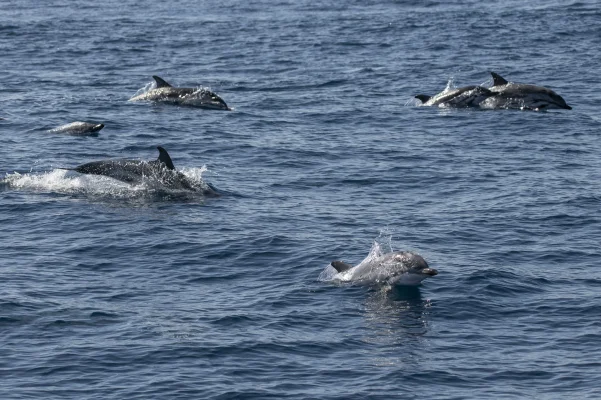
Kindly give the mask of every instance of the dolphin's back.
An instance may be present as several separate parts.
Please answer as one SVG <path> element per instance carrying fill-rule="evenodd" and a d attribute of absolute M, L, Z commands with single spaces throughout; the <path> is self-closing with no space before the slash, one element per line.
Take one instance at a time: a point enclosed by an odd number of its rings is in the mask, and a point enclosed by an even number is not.
<path fill-rule="evenodd" d="M 394 266 L 394 260 L 393 258 L 395 253 L 389 253 L 368 261 L 367 262 L 363 262 L 352 269 L 352 281 L 369 281 L 378 282 L 385 281 L 390 275 L 391 270 Z"/>
<path fill-rule="evenodd" d="M 556 94 L 554 91 L 545 87 L 536 85 L 529 84 L 515 83 L 507 83 L 509 84 L 498 86 L 494 86 L 489 89 L 494 93 L 503 93 L 513 95 L 521 95 L 533 93 L 537 93 L 549 95 Z"/>
<path fill-rule="evenodd" d="M 360 264 L 352 269 L 352 280 L 386 281 L 391 275 L 398 275 L 409 272 L 410 270 L 419 271 L 429 267 L 427 263 L 420 255 L 410 252 L 392 252 Z"/>
<path fill-rule="evenodd" d="M 161 88 L 156 88 L 149 91 L 133 98 L 129 101 L 138 101 L 142 100 L 149 101 L 169 101 L 178 102 L 190 95 L 196 90 L 192 88 L 190 88 L 159 87 Z"/>
<path fill-rule="evenodd" d="M 102 161 L 91 162 L 79 166 L 74 169 L 77 172 L 84 174 L 100 175 L 110 177 L 128 183 L 135 183 L 140 182 L 145 175 L 149 175 L 153 172 L 148 162 L 137 160 L 104 160 Z"/>
<path fill-rule="evenodd" d="M 472 90 L 476 88 L 476 86 L 468 86 L 464 87 L 453 89 L 449 91 L 439 93 L 429 100 L 433 105 L 438 104 L 444 103 L 462 94 Z"/>
<path fill-rule="evenodd" d="M 471 107 L 476 106 L 483 100 L 492 94 L 490 90 L 481 86 L 471 85 L 472 86 L 467 86 L 440 93 L 428 99 L 424 104 L 429 106 L 442 105 L 457 107 Z M 423 101 L 420 94 L 419 98 Z M 428 96 L 425 96 L 424 99 Z"/>

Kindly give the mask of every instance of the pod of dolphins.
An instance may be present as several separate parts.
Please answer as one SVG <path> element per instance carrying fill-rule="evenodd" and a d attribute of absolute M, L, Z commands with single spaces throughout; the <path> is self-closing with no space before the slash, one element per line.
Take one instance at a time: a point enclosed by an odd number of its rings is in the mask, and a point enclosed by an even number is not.
<path fill-rule="evenodd" d="M 421 101 L 423 106 L 433 106 L 451 108 L 514 109 L 540 111 L 551 109 L 571 109 L 564 99 L 552 90 L 542 86 L 510 82 L 492 71 L 493 86 L 489 88 L 475 85 L 446 90 L 433 96 L 419 94 L 414 97 Z M 336 272 L 332 280 L 340 282 L 352 282 L 356 284 L 417 285 L 426 278 L 437 275 L 438 271 L 430 267 L 422 257 L 412 252 L 401 251 L 388 253 L 366 260 L 355 266 L 339 261 L 333 261 L 330 265 Z M 100 175 L 131 184 L 140 184 L 145 178 L 152 177 L 169 189 L 195 191 L 207 196 L 218 196 L 217 191 L 209 184 L 203 185 L 190 179 L 176 169 L 165 148 L 158 146 L 159 157 L 152 161 L 132 160 L 104 160 L 86 163 L 73 168 L 61 168 L 83 174 Z M 156 86 L 146 92 L 131 98 L 131 102 L 148 101 L 218 110 L 232 110 L 221 97 L 211 91 L 201 88 L 184 88 L 174 87 L 158 76 L 153 76 Z M 97 136 L 104 124 L 77 121 L 50 130 L 51 133 L 63 133 L 80 136 Z"/>

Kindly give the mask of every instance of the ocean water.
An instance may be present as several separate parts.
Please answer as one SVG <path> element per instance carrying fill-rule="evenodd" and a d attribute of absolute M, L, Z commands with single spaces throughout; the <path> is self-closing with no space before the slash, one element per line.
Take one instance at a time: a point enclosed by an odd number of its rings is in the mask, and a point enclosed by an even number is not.
<path fill-rule="evenodd" d="M 597 1 L 426 1 L 421 3 L 397 1 L 189 1 L 156 3 L 132 1 L 59 1 L 3 0 L 0 9 L 0 118 L 1 155 L 0 214 L 0 399 L 484 399 L 601 399 L 601 242 L 601 100 L 598 73 L 601 62 L 601 4 Z M 490 70 L 512 81 L 549 86 L 574 109 L 536 112 L 510 110 L 478 111 L 418 107 L 413 95 L 438 93 L 448 85 L 491 84 Z M 358 264 L 374 246 L 419 252 L 439 273 L 416 288 L 384 289 L 327 283 L 317 279 L 332 259 Z M 167 148 L 177 169 L 215 186 L 222 195 L 216 198 L 127 184 L 59 169 L 108 158 L 155 159 L 158 145 Z M 126 101 L 151 83 L 154 74 L 177 86 L 209 87 L 235 109 L 231 112 Z M 98 137 L 78 137 L 47 133 L 53 127 L 80 120 L 105 123 Z"/>

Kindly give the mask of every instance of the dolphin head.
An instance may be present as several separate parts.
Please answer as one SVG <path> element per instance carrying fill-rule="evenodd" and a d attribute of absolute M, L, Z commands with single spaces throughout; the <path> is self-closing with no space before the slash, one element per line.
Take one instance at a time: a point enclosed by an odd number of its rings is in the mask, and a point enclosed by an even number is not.
<path fill-rule="evenodd" d="M 97 124 L 93 126 L 90 130 L 92 132 L 97 132 L 104 128 L 105 125 L 103 124 Z"/>
<path fill-rule="evenodd" d="M 557 106 L 558 108 L 571 110 L 572 108 L 565 101 L 561 96 L 550 90 L 548 94 L 549 98 L 552 100 L 553 104 Z"/>
<path fill-rule="evenodd" d="M 423 280 L 431 276 L 434 276 L 438 274 L 437 270 L 429 267 L 428 263 L 420 255 L 410 252 L 398 252 L 393 255 L 390 265 L 390 277 L 387 281 L 391 284 L 404 285 L 417 285 Z"/>
<path fill-rule="evenodd" d="M 553 109 L 564 109 L 571 110 L 572 108 L 565 101 L 562 97 L 550 89 L 535 87 L 536 89 L 524 97 L 525 103 L 523 108 L 538 111 Z"/>
<path fill-rule="evenodd" d="M 204 88 L 199 88 L 201 89 L 196 89 L 191 93 L 183 97 L 182 104 L 192 106 L 210 109 L 224 110 L 231 111 L 231 110 L 223 99 L 219 96 L 213 92 L 209 90 Z"/>

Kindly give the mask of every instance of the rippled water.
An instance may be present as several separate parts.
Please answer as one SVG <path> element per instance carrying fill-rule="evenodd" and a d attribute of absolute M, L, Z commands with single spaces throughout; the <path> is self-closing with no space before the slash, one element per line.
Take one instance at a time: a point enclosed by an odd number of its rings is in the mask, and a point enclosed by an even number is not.
<path fill-rule="evenodd" d="M 597 1 L 547 2 L 373 2 L 184 2 L 154 4 L 130 1 L 53 1 L 42 5 L 31 1 L 5 0 L 0 9 L 2 177 L 8 177 L 0 187 L 0 339 L 0 398 L 4 399 L 377 398 L 481 399 L 486 398 L 600 398 L 600 318 L 601 160 L 598 71 L 601 60 L 601 9 Z M 436 94 L 448 85 L 491 84 L 490 70 L 514 81 L 549 86 L 574 109 L 544 112 L 447 110 L 416 106 L 415 93 Z M 376 242 L 421 254 L 440 273 L 417 288 L 382 289 L 319 282 L 318 277 L 332 259 L 359 264 Z M 108 158 L 156 159 L 158 145 L 167 148 L 178 170 L 214 185 L 223 195 L 209 198 L 141 187 L 57 169 Z M 235 110 L 229 112 L 126 101 L 150 83 L 155 74 L 178 86 L 211 88 Z M 49 129 L 74 121 L 105 123 L 97 138 L 49 134 Z"/>

